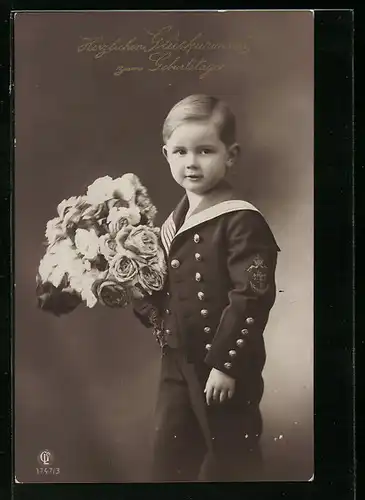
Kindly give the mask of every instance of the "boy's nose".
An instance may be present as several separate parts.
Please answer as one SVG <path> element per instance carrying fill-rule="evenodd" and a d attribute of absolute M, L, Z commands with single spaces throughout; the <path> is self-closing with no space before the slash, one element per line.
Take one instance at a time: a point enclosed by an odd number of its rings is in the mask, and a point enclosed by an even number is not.
<path fill-rule="evenodd" d="M 190 169 L 194 169 L 198 167 L 198 165 L 196 155 L 191 154 L 186 157 L 186 168 Z"/>
<path fill-rule="evenodd" d="M 199 168 L 198 165 L 194 163 L 191 163 L 186 165 L 186 170 L 189 171 L 194 171 L 198 169 Z"/>

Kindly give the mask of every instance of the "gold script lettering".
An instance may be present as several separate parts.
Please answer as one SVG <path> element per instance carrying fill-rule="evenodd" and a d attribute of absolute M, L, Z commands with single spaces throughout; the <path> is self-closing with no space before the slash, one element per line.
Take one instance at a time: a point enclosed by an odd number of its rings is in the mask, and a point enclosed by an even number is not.
<path fill-rule="evenodd" d="M 200 80 L 215 72 L 221 71 L 227 65 L 216 61 L 213 63 L 208 60 L 207 52 L 217 55 L 217 51 L 235 52 L 239 54 L 246 54 L 249 50 L 246 42 L 240 40 L 232 41 L 222 41 L 207 39 L 204 33 L 200 32 L 186 36 L 182 35 L 178 29 L 171 25 L 167 25 L 160 28 L 144 30 L 142 44 L 138 35 L 123 39 L 120 37 L 106 42 L 103 36 L 91 37 L 81 36 L 77 51 L 81 53 L 89 53 L 92 58 L 99 59 L 112 53 L 124 53 L 128 58 L 125 66 L 121 64 L 115 67 L 114 76 L 120 76 L 127 73 L 146 71 L 155 72 L 197 72 Z M 137 58 L 140 65 L 132 66 L 129 57 L 131 52 Z"/>
<path fill-rule="evenodd" d="M 133 72 L 138 71 L 136 72 L 143 71 L 144 68 L 142 67 L 126 67 L 121 65 L 117 67 L 114 73 L 114 76 L 119 76 L 126 72 Z"/>
<path fill-rule="evenodd" d="M 184 40 L 180 41 L 180 36 L 178 31 L 176 32 L 174 40 L 166 39 L 162 37 L 165 32 L 170 33 L 174 27 L 170 26 L 165 26 L 155 33 L 148 31 L 147 32 L 151 37 L 151 41 L 152 45 L 149 47 L 148 52 L 161 51 L 161 50 L 168 51 L 172 50 L 185 52 L 188 55 L 195 48 L 197 40 L 203 35 L 201 33 L 196 34 L 192 39 L 188 40 Z"/>
<path fill-rule="evenodd" d="M 150 54 L 149 59 L 155 65 L 151 68 L 147 69 L 152 72 L 159 71 L 163 72 L 166 71 L 199 71 L 200 73 L 199 79 L 205 78 L 209 73 L 222 70 L 224 68 L 224 64 L 211 64 L 206 60 L 202 58 L 199 59 L 193 58 L 186 63 L 181 63 L 181 56 L 178 56 L 171 60 L 172 52 L 159 52 Z"/>
<path fill-rule="evenodd" d="M 112 52 L 121 52 L 125 51 L 130 52 L 130 51 L 135 52 L 141 51 L 146 52 L 147 50 L 145 45 L 137 43 L 137 37 L 134 37 L 123 43 L 120 38 L 116 39 L 111 43 L 104 43 L 103 37 L 95 38 L 90 38 L 84 37 L 82 44 L 78 46 L 78 52 L 95 52 L 94 57 L 98 59 Z"/>
<path fill-rule="evenodd" d="M 151 37 L 151 46 L 147 48 L 146 52 L 165 51 L 178 51 L 186 53 L 187 55 L 192 51 L 216 51 L 221 50 L 236 51 L 237 53 L 244 54 L 248 52 L 248 45 L 244 42 L 220 42 L 208 40 L 202 40 L 203 34 L 201 31 L 191 38 L 187 39 L 181 39 L 179 30 L 174 31 L 173 26 L 169 25 L 161 28 L 157 31 L 146 30 L 147 34 Z"/>

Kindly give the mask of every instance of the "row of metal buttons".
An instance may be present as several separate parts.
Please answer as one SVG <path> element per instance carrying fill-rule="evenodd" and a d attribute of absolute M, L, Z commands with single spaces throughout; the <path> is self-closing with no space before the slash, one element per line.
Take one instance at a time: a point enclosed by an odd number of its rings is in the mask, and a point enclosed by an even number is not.
<path fill-rule="evenodd" d="M 236 343 L 237 347 L 242 348 L 245 344 L 245 339 L 243 338 L 237 338 Z M 235 358 L 237 354 L 237 350 L 232 349 L 230 350 L 229 350 L 228 354 L 230 358 Z M 232 363 L 230 362 L 226 362 L 225 364 L 224 362 L 224 367 L 228 370 L 232 368 Z M 248 324 L 253 324 L 254 322 L 254 318 L 250 317 L 249 316 L 246 320 L 247 325 Z M 248 330 L 245 328 L 241 330 L 241 333 L 244 337 L 248 335 Z M 211 344 L 207 344 L 205 348 L 209 351 L 210 350 L 212 346 Z"/>
<path fill-rule="evenodd" d="M 180 261 L 177 259 L 173 259 L 171 262 L 171 267 L 175 269 L 180 268 Z M 245 338 L 237 338 L 236 343 L 237 347 L 242 348 L 245 344 Z M 232 349 L 227 353 L 231 359 L 237 357 L 237 350 Z M 195 279 L 197 282 L 201 282 L 203 278 L 201 272 L 195 272 Z M 205 297 L 205 292 L 199 291 L 197 295 L 199 300 L 203 301 Z M 201 309 L 200 313 L 204 318 L 209 315 L 209 311 L 206 309 Z M 193 237 L 194 242 L 199 243 L 201 239 L 199 234 L 195 233 Z M 201 262 L 202 258 L 201 254 L 197 252 L 194 257 L 197 262 Z M 254 319 L 252 317 L 248 317 L 245 322 L 249 325 L 254 323 Z M 223 364 L 225 368 L 228 369 L 232 368 L 232 362 L 227 362 Z M 211 328 L 208 326 L 204 327 L 204 332 L 208 334 L 211 332 Z M 248 330 L 245 328 L 241 330 L 241 334 L 245 337 L 248 333 Z M 205 349 L 210 350 L 212 346 L 211 344 L 207 344 Z M 166 332 L 168 334 L 171 332 L 167 329 Z M 166 310 L 166 312 L 168 315 L 170 311 Z"/>
<path fill-rule="evenodd" d="M 196 271 L 195 276 L 195 281 L 197 282 L 201 282 L 203 278 L 201 273 Z M 205 300 L 205 293 L 202 291 L 198 291 L 197 295 L 199 300 L 201 301 Z M 195 233 L 193 239 L 195 243 L 199 243 L 201 240 L 200 235 L 197 233 Z M 209 315 L 209 311 L 206 309 L 202 309 L 200 312 L 203 317 L 207 317 Z M 200 253 L 195 253 L 195 259 L 198 263 L 202 261 L 202 257 Z M 211 333 L 211 327 L 209 326 L 205 326 L 204 329 L 204 333 L 208 334 Z"/>
<path fill-rule="evenodd" d="M 171 262 L 171 267 L 174 269 L 178 269 L 182 263 L 177 259 L 173 259 Z M 199 234 L 195 233 L 192 240 L 196 243 L 199 243 L 201 239 Z M 202 257 L 200 253 L 196 252 L 194 256 L 196 261 L 198 262 L 202 261 Z M 197 293 L 199 300 L 203 301 L 205 297 L 205 293 L 201 291 Z M 195 281 L 200 282 L 203 276 L 199 273 L 195 273 Z M 202 308 L 201 315 L 205 318 L 208 314 L 208 310 Z M 211 330 L 209 326 L 204 328 L 205 333 L 210 333 Z M 164 331 L 168 335 L 172 334 L 168 328 Z M 169 309 L 165 309 L 166 314 L 171 314 L 171 311 Z M 169 293 L 166 294 L 169 295 Z"/>
<path fill-rule="evenodd" d="M 180 262 L 178 259 L 173 259 L 171 262 L 171 266 L 175 269 L 179 268 L 181 263 Z M 199 262 L 202 261 L 202 258 L 201 254 L 197 253 L 196 253 L 194 257 L 195 257 L 195 260 Z M 199 274 L 198 272 L 197 274 Z"/>

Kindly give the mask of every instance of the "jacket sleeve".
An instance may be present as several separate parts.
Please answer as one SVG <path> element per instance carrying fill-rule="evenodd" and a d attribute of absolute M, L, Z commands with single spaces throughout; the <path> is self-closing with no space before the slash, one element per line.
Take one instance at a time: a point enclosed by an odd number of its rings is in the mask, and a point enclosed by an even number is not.
<path fill-rule="evenodd" d="M 163 296 L 162 292 L 155 292 L 151 295 L 140 299 L 133 299 L 132 304 L 134 314 L 141 322 L 145 327 L 150 328 L 160 321 L 161 315 L 162 300 Z"/>
<path fill-rule="evenodd" d="M 278 247 L 268 226 L 262 216 L 257 212 L 239 211 L 228 219 L 226 238 L 228 271 L 231 283 L 231 289 L 229 293 L 229 302 L 222 314 L 209 351 L 204 360 L 207 364 L 235 378 L 240 376 L 249 362 L 250 365 L 253 357 L 258 356 L 257 346 L 262 346 L 262 335 L 267 322 L 270 310 L 274 303 L 276 295 L 275 275 Z"/>

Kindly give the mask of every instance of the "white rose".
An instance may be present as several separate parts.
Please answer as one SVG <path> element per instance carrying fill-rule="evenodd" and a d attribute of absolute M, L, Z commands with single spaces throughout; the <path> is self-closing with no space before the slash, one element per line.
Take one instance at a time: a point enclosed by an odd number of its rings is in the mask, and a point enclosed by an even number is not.
<path fill-rule="evenodd" d="M 41 279 L 43 283 L 48 282 L 52 283 L 55 287 L 59 286 L 65 274 L 64 269 L 60 266 L 58 266 L 57 258 L 54 254 L 46 253 L 40 262 L 38 270 Z"/>
<path fill-rule="evenodd" d="M 39 273 L 42 281 L 45 282 L 47 281 L 52 283 L 56 287 L 58 287 L 66 273 L 81 274 L 84 270 L 84 266 L 82 260 L 78 257 L 70 239 L 66 239 L 58 242 L 48 248 L 46 253 L 42 259 L 39 266 Z"/>
<path fill-rule="evenodd" d="M 113 198 L 113 193 L 115 189 L 114 183 L 113 179 L 109 176 L 105 176 L 95 180 L 88 188 L 87 191 L 86 198 L 89 203 L 95 205 L 101 204 L 110 199 Z"/>
<path fill-rule="evenodd" d="M 107 221 L 110 232 L 116 233 L 126 225 L 137 225 L 140 221 L 140 213 L 138 209 L 135 205 L 131 205 L 129 208 L 123 207 L 112 207 L 107 218 Z"/>
<path fill-rule="evenodd" d="M 59 216 L 48 221 L 46 227 L 45 235 L 47 239 L 49 244 L 51 244 L 55 242 L 57 238 L 64 236 L 64 232 L 62 227 L 61 218 L 60 220 Z"/>
<path fill-rule="evenodd" d="M 141 219 L 141 216 L 139 208 L 135 204 L 131 204 L 128 209 L 129 212 L 129 216 L 130 224 L 134 226 L 139 224 Z"/>
<path fill-rule="evenodd" d="M 127 181 L 133 185 L 135 189 L 136 190 L 142 187 L 142 186 L 138 177 L 138 176 L 133 173 L 127 173 L 122 176 L 123 181 L 124 180 Z"/>
<path fill-rule="evenodd" d="M 118 178 L 113 181 L 114 185 L 114 189 L 117 196 L 128 202 L 132 201 L 135 197 L 137 184 L 136 183 L 134 174 L 124 174 L 122 177 Z"/>
<path fill-rule="evenodd" d="M 88 230 L 80 228 L 76 230 L 75 237 L 75 245 L 78 251 L 85 257 L 90 260 L 95 260 L 99 252 L 99 239 L 97 234 L 94 229 Z"/>
<path fill-rule="evenodd" d="M 117 251 L 117 244 L 114 237 L 113 238 L 110 234 L 106 234 L 99 237 L 99 241 L 100 253 L 108 260 L 114 257 Z"/>
<path fill-rule="evenodd" d="M 76 276 L 70 276 L 70 286 L 81 295 L 82 300 L 86 302 L 87 307 L 91 308 L 95 306 L 97 302 L 97 298 L 93 292 L 93 286 L 95 281 L 99 279 L 103 279 L 107 276 L 107 272 L 101 272 L 96 269 L 92 269 Z"/>
<path fill-rule="evenodd" d="M 77 196 L 79 197 L 73 196 L 71 197 L 63 200 L 57 207 L 57 211 L 60 218 L 63 219 L 67 212 L 71 209 L 75 209 L 83 205 L 84 201 L 83 197 Z"/>

